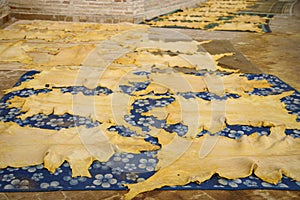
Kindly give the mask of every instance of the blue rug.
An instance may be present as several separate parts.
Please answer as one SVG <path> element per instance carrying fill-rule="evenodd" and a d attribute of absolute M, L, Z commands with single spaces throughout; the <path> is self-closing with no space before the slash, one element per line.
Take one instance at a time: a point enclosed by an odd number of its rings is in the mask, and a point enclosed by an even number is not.
<path fill-rule="evenodd" d="M 272 14 L 255 13 L 241 12 L 241 11 L 237 13 L 232 13 L 231 12 L 229 16 L 223 16 L 221 13 L 220 15 L 216 21 L 207 24 L 203 29 L 204 30 L 208 30 L 218 26 L 221 24 L 226 23 L 232 23 L 232 20 L 237 17 L 241 15 L 254 16 L 264 17 L 267 18 L 264 22 L 265 23 L 256 24 L 257 27 L 261 29 L 263 33 L 268 33 L 272 32 L 270 26 L 270 19 L 274 17 L 274 15 Z M 190 23 L 194 22 L 198 23 L 202 23 L 206 22 L 204 18 L 203 20 L 201 15 L 194 16 L 196 15 L 192 16 L 199 19 L 197 20 L 171 20 L 165 19 L 165 17 L 170 15 L 171 16 L 175 13 L 180 14 L 183 10 L 179 9 L 159 16 L 153 17 L 155 18 L 148 19 L 140 23 L 149 25 L 153 27 L 169 28 L 190 29 L 201 29 L 199 28 L 192 28 L 187 25 L 177 26 L 179 25 L 167 25 L 161 26 L 153 25 L 152 22 L 163 21 L 167 22 L 165 23 L 171 22 L 175 22 Z M 243 32 L 245 31 L 237 30 L 233 30 L 231 31 Z M 249 29 L 248 32 L 252 32 Z"/>
<path fill-rule="evenodd" d="M 148 178 L 154 174 L 154 170 L 158 160 L 154 157 L 157 152 L 143 152 L 139 154 L 125 153 L 117 153 L 107 162 L 103 162 L 95 161 L 89 168 L 92 178 L 80 177 L 72 178 L 69 164 L 65 163 L 52 174 L 41 165 L 28 167 L 0 169 L 0 192 L 29 191 L 75 190 L 122 190 L 127 189 L 122 184 L 139 182 Z M 9 122 L 14 122 L 22 126 L 26 126 L 37 127 L 43 129 L 58 129 L 79 126 L 85 126 L 88 128 L 98 126 L 101 122 L 94 121 L 89 118 L 67 114 L 61 116 L 38 114 L 23 120 L 16 117 L 21 114 L 19 108 L 8 108 L 7 101 L 15 96 L 26 97 L 40 93 L 46 93 L 52 91 L 48 89 L 34 90 L 29 88 L 7 94 L 0 100 L 0 121 Z M 170 190 L 179 190 L 191 189 L 212 190 L 216 189 L 229 190 L 252 189 L 298 190 L 300 190 L 300 183 L 283 176 L 281 183 L 274 185 L 264 182 L 253 175 L 249 177 L 232 180 L 225 179 L 215 175 L 211 179 L 200 184 L 192 183 L 184 186 L 174 187 L 165 187 L 161 189 Z M 141 110 L 144 112 L 152 107 L 162 107 L 167 105 L 174 101 L 173 97 L 167 98 L 168 94 L 164 94 L 164 97 L 160 99 L 147 99 L 134 103 L 130 115 L 124 117 L 128 123 L 134 124 L 138 121 L 143 121 L 139 125 L 145 131 L 149 130 L 149 126 L 161 127 L 166 130 L 176 132 L 179 136 L 184 136 L 187 131 L 187 127 L 182 124 L 174 124 L 168 125 L 162 120 L 158 120 L 153 117 L 146 117 L 141 115 Z M 244 74 L 249 80 L 252 79 L 266 80 L 274 86 L 270 88 L 256 89 L 250 93 L 256 95 L 270 95 L 279 94 L 285 91 L 295 91 L 293 95 L 280 99 L 286 104 L 286 108 L 291 113 L 299 115 L 297 119 L 300 122 L 300 94 L 275 76 L 263 74 Z M 263 127 L 239 126 L 228 126 L 218 134 L 224 136 L 237 139 L 243 135 L 249 135 L 257 131 L 260 135 L 268 135 L 271 129 Z M 68 92 L 74 94 L 81 92 L 85 95 L 91 95 L 108 94 L 113 92 L 107 88 L 99 87 L 91 90 L 81 86 L 68 87 L 60 88 L 62 92 Z M 189 92 L 177 94 L 187 98 L 202 98 L 206 100 L 233 98 L 239 98 L 239 95 L 227 94 L 222 97 L 217 96 L 208 92 L 203 92 L 197 93 Z M 142 83 L 131 83 L 133 86 L 120 86 L 124 93 L 131 94 L 133 91 L 145 89 L 150 82 L 144 82 Z M 116 131 L 123 136 L 132 136 L 134 132 L 121 126 L 111 126 L 108 130 Z M 32 75 L 39 73 L 38 71 L 30 71 L 23 75 L 16 85 L 18 85 L 22 82 L 32 79 Z M 300 137 L 300 130 L 291 130 L 286 130 L 286 134 L 291 135 L 296 138 Z M 156 139 L 149 135 L 145 140 L 154 144 L 158 144 Z M 139 72 L 138 75 L 147 76 L 150 72 Z M 197 135 L 200 137 L 208 132 L 202 131 Z M 220 76 L 226 76 L 226 74 L 219 73 Z M 200 73 L 199 76 L 204 75 Z"/>

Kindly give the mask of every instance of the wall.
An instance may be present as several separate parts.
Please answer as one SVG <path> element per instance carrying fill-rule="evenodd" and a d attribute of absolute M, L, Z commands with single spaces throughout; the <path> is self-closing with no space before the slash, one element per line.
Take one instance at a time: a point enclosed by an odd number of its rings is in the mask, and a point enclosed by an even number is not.
<path fill-rule="evenodd" d="M 144 13 L 145 18 L 149 19 L 150 18 L 173 11 L 177 9 L 188 7 L 191 7 L 198 3 L 200 3 L 201 1 L 201 0 L 145 0 L 144 3 L 145 12 Z M 205 1 L 203 0 L 202 1 L 203 3 Z"/>
<path fill-rule="evenodd" d="M 182 0 L 8 0 L 12 16 L 21 19 L 39 19 L 50 20 L 73 21 L 105 22 L 110 23 L 114 23 L 126 21 L 129 22 L 140 22 L 146 18 L 150 18 L 174 10 L 183 6 L 190 6 L 201 1 L 199 0 L 188 0 L 190 1 Z"/>
<path fill-rule="evenodd" d="M 9 8 L 7 0 L 0 0 L 0 26 L 7 22 L 8 22 L 9 18 Z"/>
<path fill-rule="evenodd" d="M 116 22 L 120 21 L 132 19 L 134 14 L 132 4 L 137 0 L 25 0 L 8 0 L 11 8 L 11 15 L 17 18 L 24 19 L 40 19 L 51 20 L 74 21 Z"/>

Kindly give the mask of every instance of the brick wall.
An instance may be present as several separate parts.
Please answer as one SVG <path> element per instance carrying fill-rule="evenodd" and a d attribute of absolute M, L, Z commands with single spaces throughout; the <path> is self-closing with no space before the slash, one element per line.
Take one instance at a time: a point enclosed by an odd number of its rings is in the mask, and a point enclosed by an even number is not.
<path fill-rule="evenodd" d="M 9 8 L 7 0 L 0 0 L 0 26 L 7 22 L 9 19 Z"/>
<path fill-rule="evenodd" d="M 139 22 L 146 18 L 151 18 L 157 15 L 171 11 L 184 6 L 190 6 L 201 1 L 202 0 L 125 0 L 7 0 L 11 9 L 11 16 L 21 19 L 40 19 L 51 20 L 74 21 L 104 22 L 113 23 L 121 22 L 125 21 L 130 22 Z"/>
<path fill-rule="evenodd" d="M 11 8 L 11 14 L 17 18 L 34 19 L 62 20 L 65 21 L 80 21 L 103 22 L 116 22 L 124 20 L 129 21 L 133 18 L 134 12 L 132 4 L 137 0 L 25 0 L 8 0 Z"/>

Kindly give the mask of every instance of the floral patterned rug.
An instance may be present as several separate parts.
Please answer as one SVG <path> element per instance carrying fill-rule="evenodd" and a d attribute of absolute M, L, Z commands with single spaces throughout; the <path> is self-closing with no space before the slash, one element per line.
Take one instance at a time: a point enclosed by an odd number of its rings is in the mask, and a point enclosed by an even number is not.
<path fill-rule="evenodd" d="M 156 151 L 148 152 L 147 151 L 139 154 L 127 153 L 115 153 L 108 162 L 104 162 L 94 161 L 89 170 L 93 178 L 80 177 L 72 178 L 69 164 L 65 163 L 57 169 L 55 173 L 51 173 L 41 165 L 18 168 L 10 168 L 0 169 L 0 192 L 17 191 L 40 191 L 63 190 L 122 190 L 127 189 L 122 184 L 140 182 L 152 176 L 155 172 L 155 167 L 158 161 L 155 157 Z M 36 114 L 23 120 L 16 117 L 21 114 L 20 109 L 14 108 L 8 108 L 8 100 L 15 96 L 26 97 L 39 93 L 48 93 L 48 89 L 35 90 L 28 88 L 21 90 L 12 92 L 5 95 L 0 102 L 0 121 L 17 123 L 22 126 L 26 126 L 37 127 L 43 129 L 58 129 L 79 126 L 85 126 L 88 128 L 98 126 L 99 122 L 93 121 L 89 118 L 67 114 L 61 116 L 53 115 Z M 225 179 L 215 175 L 211 179 L 200 184 L 192 183 L 184 186 L 176 187 L 164 187 L 163 189 L 169 190 L 184 189 L 223 189 L 227 190 L 246 189 L 267 189 L 290 190 L 300 190 L 300 182 L 294 181 L 287 177 L 283 177 L 281 182 L 276 185 L 269 184 L 259 179 L 253 175 L 249 177 L 232 180 Z M 146 131 L 148 126 L 162 127 L 166 130 L 175 132 L 180 136 L 186 135 L 187 127 L 181 124 L 167 125 L 163 122 L 152 117 L 142 116 L 140 113 L 152 107 L 164 107 L 172 102 L 173 98 L 162 98 L 160 99 L 150 99 L 138 100 L 133 103 L 133 107 L 130 115 L 125 116 L 127 122 L 133 124 L 139 124 Z M 255 89 L 251 94 L 267 96 L 265 95 L 279 94 L 285 91 L 295 91 L 293 95 L 280 99 L 287 105 L 286 109 L 292 113 L 298 115 L 298 121 L 300 121 L 300 94 L 275 76 L 263 74 L 244 74 L 249 79 L 266 80 L 274 86 L 270 88 Z M 238 126 L 228 126 L 217 134 L 236 139 L 244 135 L 249 135 L 257 131 L 260 135 L 268 135 L 271 129 L 264 127 Z M 75 94 L 81 92 L 85 95 L 109 94 L 111 91 L 106 88 L 98 87 L 92 90 L 81 86 L 60 88 L 62 92 L 69 92 Z M 230 97 L 239 98 L 231 94 L 224 97 L 219 97 L 208 92 L 204 92 L 196 93 L 189 92 L 181 94 L 184 98 L 201 98 L 208 100 Z M 143 82 L 139 83 L 132 83 L 132 86 L 120 86 L 123 92 L 129 94 L 133 91 L 142 90 L 146 88 L 149 82 Z M 129 136 L 136 133 L 121 126 L 111 126 L 109 129 L 116 131 L 123 136 Z M 32 79 L 32 75 L 39 73 L 38 71 L 30 71 L 23 75 L 17 84 Z M 300 130 L 287 130 L 286 134 L 291 135 L 295 138 L 300 138 Z M 149 136 L 145 140 L 154 144 L 158 144 L 155 138 Z M 150 72 L 142 71 L 137 74 L 143 76 L 147 76 Z M 197 135 L 200 137 L 208 132 L 202 131 Z"/>

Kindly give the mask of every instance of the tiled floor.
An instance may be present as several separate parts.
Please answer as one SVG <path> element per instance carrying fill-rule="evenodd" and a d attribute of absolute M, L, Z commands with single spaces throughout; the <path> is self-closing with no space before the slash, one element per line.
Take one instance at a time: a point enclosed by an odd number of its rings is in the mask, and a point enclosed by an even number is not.
<path fill-rule="evenodd" d="M 189 190 L 191 191 L 166 191 L 158 190 L 156 191 L 148 192 L 140 195 L 135 198 L 137 200 L 167 200 L 171 199 L 186 200 L 219 200 L 217 199 L 228 200 L 236 199 L 245 200 L 299 200 L 300 192 L 296 191 L 279 191 L 269 190 L 271 191 L 263 190 L 254 190 L 232 191 L 213 190 L 199 191 Z M 77 199 L 94 200 L 117 200 L 122 199 L 123 194 L 125 194 L 125 191 L 60 191 L 56 192 L 50 192 L 28 193 L 0 193 L 0 200 L 5 200 L 9 199 L 14 200 L 47 200 L 58 199 L 56 200 L 64 199 L 73 200 Z"/>
<path fill-rule="evenodd" d="M 233 45 L 233 47 L 240 51 L 247 58 L 260 70 L 264 73 L 276 75 L 284 81 L 300 91 L 300 78 L 299 62 L 300 40 L 300 2 L 295 7 L 294 16 L 289 16 L 281 17 L 277 16 L 272 20 L 271 25 L 272 33 L 264 34 L 256 33 L 234 32 L 212 32 L 192 30 L 176 30 L 197 39 L 202 40 L 210 39 L 217 40 L 229 40 Z M 192 199 L 196 200 L 201 199 L 266 199 L 284 199 L 288 200 L 295 199 L 300 199 L 300 191 L 285 191 L 263 190 L 224 191 L 166 191 L 158 190 L 139 195 L 136 199 L 145 199 L 149 200 L 160 199 Z M 56 192 L 24 193 L 0 193 L 0 200 L 13 199 L 13 200 L 22 199 L 22 200 L 29 199 L 33 200 L 36 199 L 99 199 L 121 199 L 125 191 L 60 191 Z M 0 90 L 10 88 L 25 71 L 17 69 L 0 70 Z M 211 47 L 212 51 L 217 51 L 215 47 Z"/>

